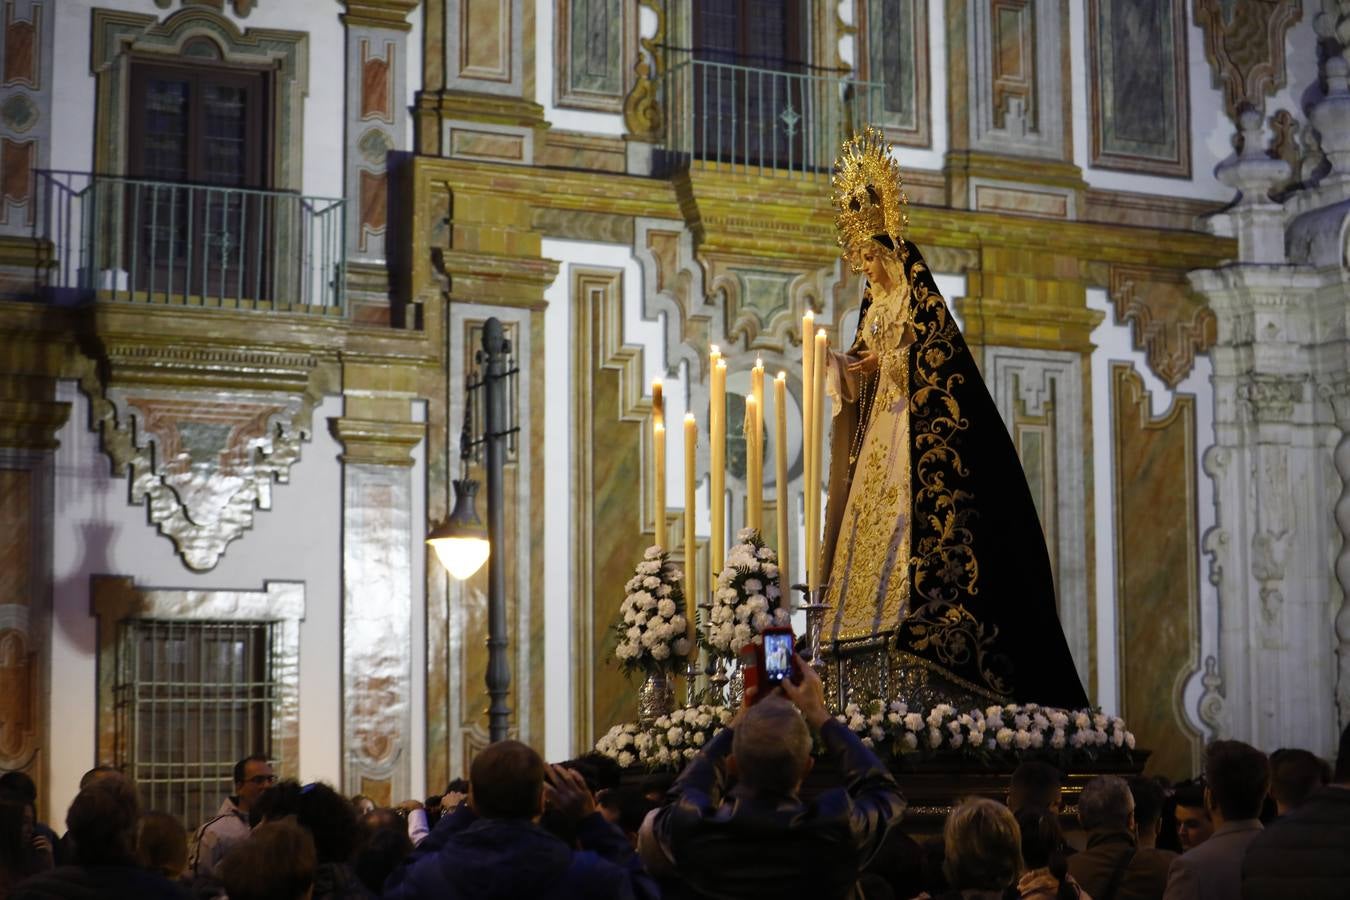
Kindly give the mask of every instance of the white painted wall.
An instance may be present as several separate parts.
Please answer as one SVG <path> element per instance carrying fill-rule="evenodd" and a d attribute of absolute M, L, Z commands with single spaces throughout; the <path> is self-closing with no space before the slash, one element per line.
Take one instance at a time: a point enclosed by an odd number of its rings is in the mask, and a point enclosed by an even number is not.
<path fill-rule="evenodd" d="M 79 777 L 96 762 L 96 622 L 91 614 L 90 577 L 96 574 L 131 576 L 144 588 L 260 590 L 267 579 L 304 582 L 306 614 L 300 630 L 300 779 L 339 782 L 340 756 L 341 471 L 338 456 L 342 449 L 327 432 L 327 417 L 341 415 L 341 398 L 329 397 L 314 412 L 313 440 L 303 443 L 300 460 L 290 469 L 290 482 L 273 486 L 273 509 L 256 511 L 252 529 L 230 545 L 214 570 L 198 574 L 185 567 L 170 540 L 147 522 L 146 506 L 129 504 L 129 478 L 110 475 L 110 460 L 100 447 L 98 435 L 89 429 L 89 403 L 72 381 L 58 385 L 58 399 L 73 403 L 69 420 L 59 433 L 54 463 L 56 482 L 53 527 L 53 618 L 51 656 L 50 722 L 52 775 L 44 805 L 58 824 L 78 788 Z"/>

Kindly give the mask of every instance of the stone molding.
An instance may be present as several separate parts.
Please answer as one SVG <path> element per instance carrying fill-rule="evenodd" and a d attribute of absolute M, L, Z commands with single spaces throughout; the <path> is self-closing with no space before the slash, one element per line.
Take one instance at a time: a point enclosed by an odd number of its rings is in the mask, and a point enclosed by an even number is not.
<path fill-rule="evenodd" d="M 407 32 L 412 30 L 412 23 L 407 20 L 409 15 L 417 8 L 421 0 L 343 0 L 346 11 L 340 15 L 346 27 L 360 27 Z"/>
<path fill-rule="evenodd" d="M 344 451 L 341 458 L 344 463 L 373 466 L 411 467 L 414 463 L 410 453 L 424 439 L 426 427 L 423 423 L 396 422 L 344 416 L 330 418 L 329 422 L 331 434 L 343 445 Z"/>
<path fill-rule="evenodd" d="M 1227 3 L 1222 0 L 1195 0 L 1195 23 L 1202 29 L 1205 40 L 1205 55 L 1210 67 L 1214 86 L 1223 89 L 1227 115 L 1235 121 L 1244 105 L 1264 110 L 1266 98 L 1285 86 L 1287 77 L 1285 62 L 1285 37 L 1290 28 L 1302 18 L 1301 0 L 1266 0 L 1262 2 Z"/>
<path fill-rule="evenodd" d="M 1183 273 L 1140 266 L 1111 266 L 1109 291 L 1118 323 L 1130 322 L 1134 348 L 1145 351 L 1150 368 L 1170 388 L 1174 388 L 1193 370 L 1196 354 L 1205 354 L 1217 339 L 1217 321 L 1204 300 L 1190 289 Z"/>

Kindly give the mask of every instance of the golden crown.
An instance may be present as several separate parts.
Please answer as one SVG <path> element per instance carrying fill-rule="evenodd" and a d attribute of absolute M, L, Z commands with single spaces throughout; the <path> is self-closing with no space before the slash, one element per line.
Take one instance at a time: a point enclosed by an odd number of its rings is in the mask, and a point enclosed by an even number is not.
<path fill-rule="evenodd" d="M 839 242 L 847 259 L 851 251 L 877 235 L 887 235 L 898 252 L 908 220 L 905 210 L 907 198 L 903 190 L 899 166 L 891 155 L 892 148 L 878 129 L 869 125 L 862 133 L 845 141 L 834 164 L 832 201 L 837 210 L 836 221 Z M 856 272 L 860 269 L 858 260 L 850 259 Z"/>

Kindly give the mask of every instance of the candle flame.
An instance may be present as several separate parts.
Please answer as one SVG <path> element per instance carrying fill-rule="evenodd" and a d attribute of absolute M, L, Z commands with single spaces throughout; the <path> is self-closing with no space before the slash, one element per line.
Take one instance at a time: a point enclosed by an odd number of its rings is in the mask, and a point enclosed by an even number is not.
<path fill-rule="evenodd" d="M 787 377 L 785 371 L 781 371 L 776 375 L 776 380 L 785 382 Z"/>
<path fill-rule="evenodd" d="M 686 412 L 684 419 L 686 424 L 694 423 L 695 417 L 692 412 Z"/>

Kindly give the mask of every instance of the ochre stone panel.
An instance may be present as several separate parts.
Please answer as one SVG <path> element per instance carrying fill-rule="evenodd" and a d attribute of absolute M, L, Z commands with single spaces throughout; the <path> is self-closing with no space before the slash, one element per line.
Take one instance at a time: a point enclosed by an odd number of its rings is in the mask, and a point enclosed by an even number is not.
<path fill-rule="evenodd" d="M 1111 371 L 1114 465 L 1117 633 L 1122 715 L 1136 736 L 1140 747 L 1152 750 L 1145 772 L 1180 779 L 1195 774 L 1201 738 L 1186 722 L 1181 708 L 1185 676 L 1195 668 L 1198 637 L 1198 587 L 1195 422 L 1195 400 L 1192 395 L 1176 394 L 1172 407 L 1161 418 L 1153 418 L 1142 378 L 1130 365 L 1116 363 Z"/>

